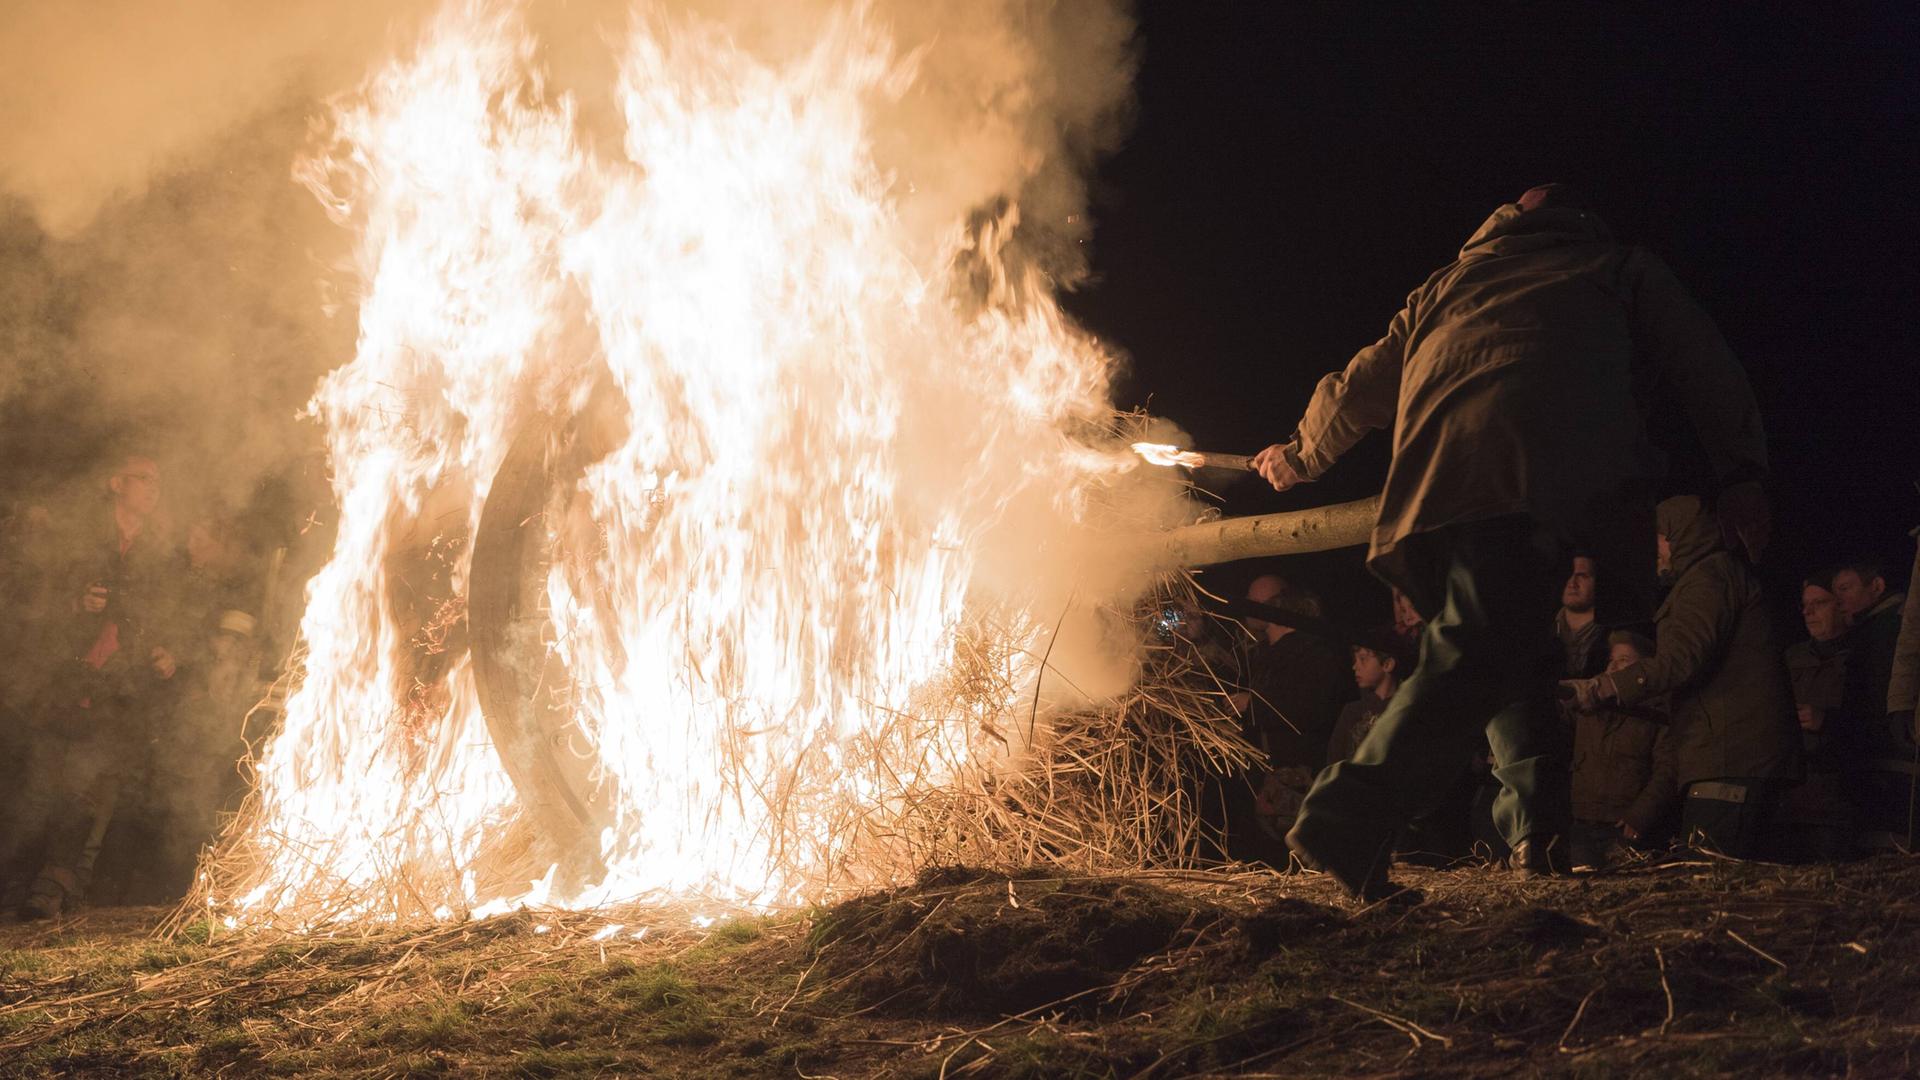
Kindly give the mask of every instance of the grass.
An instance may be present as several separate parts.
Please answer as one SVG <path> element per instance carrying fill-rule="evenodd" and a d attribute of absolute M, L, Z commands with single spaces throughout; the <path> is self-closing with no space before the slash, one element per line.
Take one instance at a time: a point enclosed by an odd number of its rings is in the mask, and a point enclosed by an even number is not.
<path fill-rule="evenodd" d="M 1477 1076 L 1492 1071 L 1562 1075 L 1913 1075 L 1920 1034 L 1920 864 L 1886 857 L 1830 870 L 1691 861 L 1609 877 L 1520 884 L 1490 872 L 1408 872 L 1429 894 L 1418 908 L 1353 910 L 1321 878 L 1262 874 L 1142 874 L 1123 879 L 947 872 L 829 909 L 694 928 L 684 917 L 634 911 L 506 916 L 486 923 L 369 929 L 337 938 L 151 934 L 167 913 L 152 909 L 90 911 L 61 924 L 0 928 L 0 1076 L 86 1075 L 585 1076 L 599 1075 L 917 1077 L 1167 1077 L 1228 1074 Z M 612 922 L 651 928 L 644 938 L 603 932 Z"/>

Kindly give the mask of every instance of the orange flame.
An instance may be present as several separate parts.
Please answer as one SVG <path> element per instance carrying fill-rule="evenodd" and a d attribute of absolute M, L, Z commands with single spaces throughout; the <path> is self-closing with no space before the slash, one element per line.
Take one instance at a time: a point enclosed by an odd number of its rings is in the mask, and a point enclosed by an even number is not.
<path fill-rule="evenodd" d="M 221 897 L 242 914 L 306 904 L 321 918 L 497 910 L 506 905 L 689 895 L 763 906 L 815 899 L 835 887 L 893 881 L 914 869 L 917 806 L 1008 753 L 992 721 L 1032 706 L 1047 636 L 1068 601 L 1122 597 L 1139 568 L 1082 558 L 1116 518 L 1156 525 L 1167 496 L 1131 497 L 1089 439 L 1108 422 L 1111 357 L 1064 319 L 1041 278 L 1002 259 L 1017 208 L 984 229 L 936 215 L 875 158 L 883 116 L 913 89 L 917 64 L 861 13 L 829 20 L 809 49 L 769 62 L 700 22 L 641 17 L 620 47 L 616 102 L 626 127 L 618 153 L 581 145 L 571 103 L 544 90 L 530 37 L 511 13 L 460 5 L 443 14 L 416 52 L 379 71 L 334 110 L 332 143 L 298 170 L 339 220 L 361 232 L 358 355 L 322 382 L 311 407 L 327 428 L 341 521 L 334 557 L 308 587 L 305 677 L 260 768 L 260 812 L 246 839 L 258 862 Z M 612 793 L 614 820 L 601 838 L 602 880 L 560 883 L 488 735 L 466 658 L 422 677 L 392 600 L 391 567 L 435 535 L 470 536 L 512 434 L 534 415 L 577 411 L 601 373 L 611 373 L 628 435 L 583 478 L 573 501 L 586 520 L 545 583 L 555 649 L 571 674 L 584 755 Z M 1002 667 L 991 690 L 956 688 L 961 641 L 987 641 Z M 456 592 L 469 569 L 462 549 L 450 566 Z"/>
<path fill-rule="evenodd" d="M 1151 464 L 1165 467 L 1183 466 L 1196 468 L 1204 466 L 1207 462 L 1203 454 L 1190 451 L 1183 451 L 1172 445 L 1141 442 L 1133 442 L 1130 448 Z"/>

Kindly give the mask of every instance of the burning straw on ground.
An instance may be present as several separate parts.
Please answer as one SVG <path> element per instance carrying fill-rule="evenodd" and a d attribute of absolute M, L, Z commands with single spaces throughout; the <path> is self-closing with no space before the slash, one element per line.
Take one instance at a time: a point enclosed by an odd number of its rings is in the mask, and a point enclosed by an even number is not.
<path fill-rule="evenodd" d="M 1106 141 L 1125 101 L 1129 27 L 1124 17 L 1011 4 L 930 17 L 911 5 L 826 5 L 795 21 L 673 7 L 637 7 L 600 41 L 603 63 L 555 70 L 553 27 L 510 4 L 451 3 L 328 107 L 294 173 L 356 245 L 340 292 L 358 311 L 356 355 L 322 379 L 308 412 L 323 427 L 339 520 L 332 556 L 309 584 L 297 659 L 274 702 L 279 728 L 256 752 L 253 795 L 201 873 L 193 907 L 235 925 L 288 927 L 497 913 L 521 904 L 587 906 L 645 897 L 759 911 L 896 883 L 931 863 L 1053 863 L 1089 872 L 1189 858 L 1195 853 L 1194 765 L 1242 761 L 1221 691 L 1147 654 L 1137 610 L 1173 582 L 1163 553 L 1133 538 L 1194 517 L 1184 488 L 1125 449 L 1154 430 L 1112 413 L 1110 383 L 1120 360 L 1062 316 L 1053 294 L 1078 273 L 1079 169 Z M 961 55 L 984 41 L 992 64 Z"/>

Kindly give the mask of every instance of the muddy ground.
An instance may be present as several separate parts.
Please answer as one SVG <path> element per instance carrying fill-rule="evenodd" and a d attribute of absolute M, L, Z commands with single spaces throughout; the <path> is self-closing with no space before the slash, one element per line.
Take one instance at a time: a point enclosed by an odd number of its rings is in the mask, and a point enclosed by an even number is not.
<path fill-rule="evenodd" d="M 315 1076 L 1023 1077 L 1661 1075 L 1916 1075 L 1920 1064 L 1920 861 L 1887 855 L 1847 866 L 1787 868 L 1690 858 L 1615 874 L 1526 884 L 1487 870 L 1404 872 L 1428 897 L 1420 906 L 1355 909 L 1317 875 L 1167 873 L 1099 879 L 936 870 L 911 887 L 805 913 L 692 927 L 685 912 L 522 913 L 478 923 L 266 939 L 194 925 L 171 939 L 152 936 L 167 911 L 105 908 L 56 923 L 0 926 L 0 1075 Z"/>

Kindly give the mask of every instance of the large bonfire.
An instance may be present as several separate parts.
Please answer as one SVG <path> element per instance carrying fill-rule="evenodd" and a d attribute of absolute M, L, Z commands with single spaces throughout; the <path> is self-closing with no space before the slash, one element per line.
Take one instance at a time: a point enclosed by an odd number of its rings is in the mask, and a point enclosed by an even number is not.
<path fill-rule="evenodd" d="M 357 235 L 358 354 L 320 385 L 311 408 L 327 430 L 339 520 L 334 554 L 308 588 L 301 659 L 281 729 L 260 756 L 257 792 L 204 872 L 200 900 L 238 923 L 308 925 L 346 918 L 451 917 L 526 903 L 588 905 L 632 898 L 771 907 L 895 881 L 938 860 L 1123 863 L 1179 851 L 1191 840 L 1191 806 L 1137 692 L 1142 640 L 1131 614 L 1154 580 L 1113 538 L 1170 524 L 1187 511 L 1171 480 L 1134 467 L 1110 408 L 1111 355 L 1061 316 L 1040 234 L 1072 240 L 1076 223 L 1035 223 L 1019 197 L 1056 151 L 1005 121 L 1006 94 L 1047 95 L 1043 56 L 1008 35 L 1012 69 L 977 87 L 951 75 L 976 66 L 936 32 L 903 48 L 895 18 L 867 6 L 787 18 L 781 32 L 647 7 L 609 40 L 616 135 L 596 134 L 576 96 L 551 88 L 540 38 L 513 7 L 459 3 L 441 13 L 420 40 L 333 104 L 316 149 L 295 173 Z M 599 442 L 538 516 L 541 649 L 566 679 L 558 754 L 591 796 L 589 851 L 554 836 L 485 711 L 462 621 L 489 489 L 516 441 L 593 413 Z M 927 118 L 969 115 L 959 92 L 995 97 L 995 121 L 955 130 Z M 1198 696 L 1156 705 L 1186 726 L 1206 707 Z M 1064 14 L 984 6 L 1011 26 Z"/>

